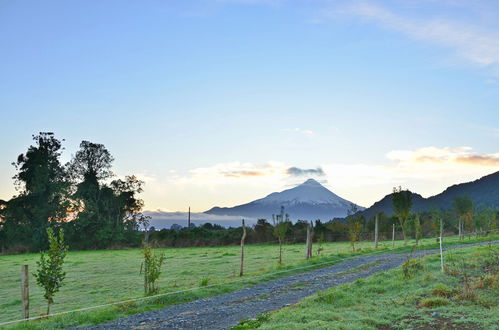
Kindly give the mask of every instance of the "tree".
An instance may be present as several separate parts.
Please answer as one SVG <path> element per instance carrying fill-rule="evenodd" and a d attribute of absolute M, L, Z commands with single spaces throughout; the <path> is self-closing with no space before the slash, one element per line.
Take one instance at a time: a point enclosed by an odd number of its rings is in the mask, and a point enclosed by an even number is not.
<path fill-rule="evenodd" d="M 64 238 L 63 229 L 60 230 L 58 237 L 54 232 L 52 228 L 47 228 L 47 234 L 49 242 L 49 249 L 46 256 L 44 252 L 41 252 L 40 259 L 37 263 L 38 267 L 37 272 L 32 275 L 34 275 L 39 286 L 41 286 L 44 290 L 44 297 L 47 301 L 47 315 L 50 315 L 50 305 L 54 302 L 53 298 L 55 293 L 59 291 L 66 274 L 62 268 L 68 247 L 65 245 Z"/>
<path fill-rule="evenodd" d="M 496 226 L 497 211 L 493 209 L 489 208 L 486 208 L 482 209 L 476 214 L 475 219 L 476 226 L 477 226 L 480 232 L 484 232 L 486 236 L 487 235 L 488 235 L 495 232 Z"/>
<path fill-rule="evenodd" d="M 74 203 L 73 207 L 76 214 L 75 220 L 71 224 L 71 237 L 76 246 L 80 248 L 103 248 L 113 245 L 123 245 L 137 240 L 139 226 L 148 219 L 140 212 L 144 204 L 137 196 L 142 192 L 144 183 L 133 176 L 126 176 L 125 180 L 117 179 L 107 183 L 112 176 L 112 163 L 114 159 L 104 145 L 84 141 L 80 144 L 80 148 L 68 165 L 70 176 L 75 184 L 76 188 L 72 196 Z M 83 240 L 80 235 L 83 231 L 86 235 Z"/>
<path fill-rule="evenodd" d="M 143 254 L 144 258 L 143 267 L 141 267 L 141 273 L 143 268 L 144 278 L 144 287 L 145 295 L 150 295 L 154 294 L 158 292 L 159 288 L 156 284 L 157 279 L 158 280 L 161 273 L 161 267 L 165 259 L 164 253 L 156 255 L 147 243 L 146 243 L 144 247 Z"/>
<path fill-rule="evenodd" d="M 421 225 L 420 220 L 420 215 L 418 214 L 416 214 L 414 218 L 414 231 L 416 243 L 417 246 L 419 244 L 419 240 L 422 238 L 423 234 Z"/>
<path fill-rule="evenodd" d="M 399 221 L 403 233 L 404 241 L 404 245 L 407 245 L 407 239 L 406 235 L 407 223 L 411 212 L 412 204 L 412 193 L 408 190 L 402 190 L 400 186 L 399 188 L 393 188 L 392 200 L 393 204 L 393 210 Z"/>
<path fill-rule="evenodd" d="M 66 172 L 60 162 L 62 147 L 62 142 L 54 137 L 53 133 L 43 132 L 33 136 L 36 145 L 30 146 L 25 154 L 21 154 L 13 164 L 18 172 L 13 178 L 19 194 L 4 204 L 2 215 L 4 223 L 4 231 L 6 238 L 6 244 L 13 245 L 24 245 L 30 250 L 40 250 L 46 248 L 47 244 L 46 230 L 50 225 L 55 226 L 66 219 L 69 202 L 69 189 L 70 185 L 67 179 Z"/>
<path fill-rule="evenodd" d="M 467 196 L 459 196 L 454 199 L 454 209 L 458 217 L 459 221 L 458 223 L 459 237 L 462 240 L 464 236 L 464 224 L 466 223 L 468 228 L 472 229 L 473 223 L 473 203 L 471 199 Z"/>
<path fill-rule="evenodd" d="M 82 141 L 80 144 L 80 149 L 74 156 L 72 160 L 69 164 L 70 172 L 73 178 L 84 182 L 96 184 L 97 183 L 112 177 L 113 173 L 111 170 L 114 159 L 110 153 L 103 144 L 99 144 L 86 141 Z"/>
<path fill-rule="evenodd" d="M 272 215 L 274 227 L 274 235 L 277 239 L 278 237 L 279 247 L 279 256 L 278 263 L 282 265 L 282 244 L 285 238 L 289 225 L 289 215 L 284 213 L 284 206 L 281 206 L 281 211 L 279 215 Z"/>
<path fill-rule="evenodd" d="M 362 219 L 356 215 L 358 211 L 358 207 L 355 204 L 351 203 L 350 208 L 347 212 L 348 216 L 347 220 L 348 228 L 348 233 L 349 239 L 351 243 L 353 253 L 354 251 L 355 253 L 355 244 L 359 239 L 360 235 L 362 231 Z"/>

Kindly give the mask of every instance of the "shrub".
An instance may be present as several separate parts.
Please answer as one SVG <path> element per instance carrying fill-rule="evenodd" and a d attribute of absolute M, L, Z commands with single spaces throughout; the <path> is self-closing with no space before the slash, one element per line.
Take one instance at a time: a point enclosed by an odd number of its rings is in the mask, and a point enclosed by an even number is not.
<path fill-rule="evenodd" d="M 60 230 L 58 237 L 54 232 L 52 228 L 47 228 L 47 232 L 49 243 L 49 249 L 46 256 L 44 252 L 41 252 L 40 259 L 37 263 L 38 267 L 37 272 L 33 274 L 36 279 L 38 285 L 44 289 L 44 297 L 47 301 L 47 315 L 50 315 L 50 305 L 54 302 L 53 298 L 55 293 L 59 291 L 66 274 L 62 268 L 68 247 L 65 245 L 64 238 L 63 229 Z"/>
<path fill-rule="evenodd" d="M 159 287 L 156 285 L 156 281 L 158 280 L 161 273 L 161 267 L 164 261 L 165 257 L 163 252 L 157 256 L 147 244 L 143 249 L 144 261 L 141 267 L 141 273 L 143 265 L 144 277 L 144 289 L 146 295 L 151 295 L 156 293 L 159 291 Z"/>
<path fill-rule="evenodd" d="M 444 284 L 439 283 L 435 285 L 432 290 L 432 294 L 435 295 L 443 297 L 450 297 L 455 291 Z"/>
<path fill-rule="evenodd" d="M 429 297 L 431 298 L 426 298 L 420 301 L 419 306 L 420 307 L 426 307 L 430 308 L 435 307 L 447 305 L 449 304 L 449 300 L 447 298 L 441 297 Z"/>
<path fill-rule="evenodd" d="M 386 293 L 386 288 L 382 287 L 384 286 L 378 285 L 376 285 L 371 287 L 370 286 L 369 291 L 377 294 L 381 294 Z"/>
<path fill-rule="evenodd" d="M 202 278 L 200 282 L 200 286 L 204 287 L 208 285 L 209 280 L 206 276 L 205 278 Z"/>
<path fill-rule="evenodd" d="M 137 307 L 137 305 L 135 302 L 131 301 L 132 302 L 127 302 L 119 304 L 116 305 L 116 308 L 120 310 L 120 311 L 129 314 L 134 312 Z"/>
<path fill-rule="evenodd" d="M 475 286 L 477 288 L 499 288 L 499 282 L 497 278 L 497 277 L 492 274 L 486 274 L 479 279 Z"/>
<path fill-rule="evenodd" d="M 411 258 L 407 260 L 402 264 L 403 275 L 404 279 L 406 279 L 410 278 L 415 275 L 418 271 L 423 269 L 423 262 L 421 258 Z"/>
<path fill-rule="evenodd" d="M 318 302 L 329 304 L 332 304 L 346 297 L 344 293 L 340 291 L 332 290 L 331 292 L 327 292 L 325 293 L 321 291 L 322 292 L 319 292 L 318 296 L 315 300 Z"/>

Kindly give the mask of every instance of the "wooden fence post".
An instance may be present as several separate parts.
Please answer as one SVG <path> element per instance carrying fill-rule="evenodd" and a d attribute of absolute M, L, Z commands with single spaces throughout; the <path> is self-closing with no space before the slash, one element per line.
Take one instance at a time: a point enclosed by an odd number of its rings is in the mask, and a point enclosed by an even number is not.
<path fill-rule="evenodd" d="M 375 249 L 379 248 L 378 247 L 378 214 L 376 214 L 375 219 Z"/>
<path fill-rule="evenodd" d="M 307 225 L 306 240 L 306 259 L 308 260 L 310 257 L 309 252 L 309 248 L 310 232 L 310 225 L 307 221 Z"/>
<path fill-rule="evenodd" d="M 307 223 L 307 227 L 306 246 L 306 258 L 307 260 L 311 258 L 312 256 L 312 243 L 313 241 L 312 236 L 312 232 L 313 228 L 312 223 Z"/>
<path fill-rule="evenodd" d="M 313 228 L 313 224 L 311 220 L 310 225 L 310 232 L 309 243 L 308 250 L 309 258 L 312 258 L 312 254 L 313 238 L 314 231 Z"/>
<path fill-rule="evenodd" d="M 443 228 L 443 223 L 441 218 L 440 221 L 440 241 L 439 239 L 440 246 L 440 250 L 441 268 L 441 272 L 444 273 L 443 253 L 442 246 Z"/>
<path fill-rule="evenodd" d="M 240 272 L 239 277 L 243 276 L 244 257 L 244 244 L 246 236 L 245 220 L 243 218 L 242 220 L 242 224 L 243 234 L 241 240 L 241 253 L 240 258 L 241 256 L 240 263 Z"/>
<path fill-rule="evenodd" d="M 28 319 L 29 317 L 29 278 L 28 265 L 23 265 L 21 269 L 21 285 L 22 307 L 22 315 L 24 319 Z"/>
<path fill-rule="evenodd" d="M 395 224 L 393 224 L 392 237 L 392 248 L 396 247 L 395 246 Z"/>

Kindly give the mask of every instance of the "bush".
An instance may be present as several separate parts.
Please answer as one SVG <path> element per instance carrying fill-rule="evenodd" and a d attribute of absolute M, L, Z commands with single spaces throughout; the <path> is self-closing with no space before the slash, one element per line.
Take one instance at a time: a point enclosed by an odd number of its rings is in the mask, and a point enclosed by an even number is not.
<path fill-rule="evenodd" d="M 406 260 L 402 265 L 403 275 L 404 279 L 406 279 L 410 278 L 415 275 L 418 271 L 423 269 L 423 262 L 421 258 L 413 258 Z"/>
<path fill-rule="evenodd" d="M 318 302 L 329 304 L 332 304 L 346 297 L 344 293 L 333 289 L 332 291 L 328 292 L 326 292 L 320 291 L 317 298 L 315 300 Z"/>
<path fill-rule="evenodd" d="M 419 307 L 427 307 L 429 308 L 442 306 L 447 305 L 449 304 L 449 300 L 447 298 L 441 297 L 429 297 L 431 298 L 426 298 L 421 301 L 420 300 Z"/>
<path fill-rule="evenodd" d="M 37 272 L 33 274 L 38 285 L 42 287 L 44 291 L 44 297 L 47 301 L 47 315 L 50 315 L 50 307 L 54 300 L 54 295 L 58 292 L 61 287 L 66 274 L 63 270 L 62 266 L 63 266 L 68 247 L 65 243 L 63 229 L 59 230 L 59 235 L 55 234 L 52 228 L 46 228 L 49 244 L 49 249 L 46 254 L 41 251 L 40 259 L 37 263 Z"/>
<path fill-rule="evenodd" d="M 204 287 L 208 285 L 209 279 L 205 277 L 206 278 L 202 278 L 200 282 L 200 286 Z"/>
<path fill-rule="evenodd" d="M 443 297 L 449 297 L 455 293 L 455 290 L 454 290 L 450 288 L 447 285 L 439 283 L 435 285 L 432 290 L 432 294 L 435 295 Z"/>
<path fill-rule="evenodd" d="M 495 289 L 499 288 L 499 282 L 497 278 L 497 277 L 492 274 L 486 274 L 480 278 L 476 285 L 476 288 L 495 288 Z"/>
<path fill-rule="evenodd" d="M 155 294 L 159 291 L 159 287 L 156 285 L 156 281 L 158 280 L 161 273 L 161 267 L 164 261 L 165 257 L 163 252 L 157 256 L 147 244 L 143 251 L 144 261 L 141 267 L 141 274 L 143 268 L 144 278 L 144 285 L 145 295 L 150 295 Z"/>

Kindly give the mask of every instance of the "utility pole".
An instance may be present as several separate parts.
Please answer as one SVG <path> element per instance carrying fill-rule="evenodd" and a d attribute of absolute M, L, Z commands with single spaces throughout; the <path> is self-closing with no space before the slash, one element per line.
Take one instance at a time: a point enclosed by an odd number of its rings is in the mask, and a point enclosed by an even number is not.
<path fill-rule="evenodd" d="M 188 214 L 188 224 L 187 228 L 190 229 L 191 225 L 191 216 L 190 207 L 189 205 Z"/>

